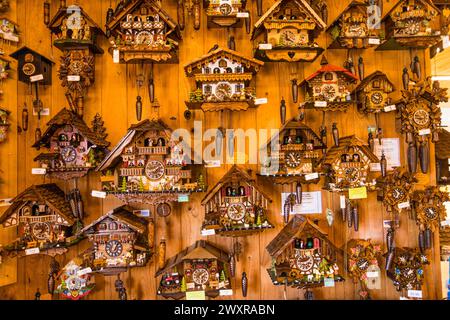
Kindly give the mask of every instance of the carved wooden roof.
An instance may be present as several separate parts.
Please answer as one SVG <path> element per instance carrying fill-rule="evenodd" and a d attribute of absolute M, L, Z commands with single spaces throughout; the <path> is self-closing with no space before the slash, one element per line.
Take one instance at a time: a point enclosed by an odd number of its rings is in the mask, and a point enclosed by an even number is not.
<path fill-rule="evenodd" d="M 242 183 L 245 183 L 253 187 L 260 193 L 270 202 L 272 202 L 271 198 L 265 193 L 255 184 L 255 180 L 246 172 L 245 172 L 243 168 L 236 166 L 238 165 L 233 165 L 231 168 L 216 184 L 206 195 L 200 204 L 205 205 L 225 184 L 232 181 L 237 180 Z"/>
<path fill-rule="evenodd" d="M 33 185 L 28 188 L 10 201 L 11 205 L 0 217 L 0 223 L 2 223 L 10 216 L 28 202 L 33 201 L 37 201 L 41 203 L 44 203 L 55 212 L 62 217 L 71 225 L 73 225 L 75 221 L 70 205 L 66 199 L 65 193 L 55 184 L 51 183 L 52 184 Z"/>
<path fill-rule="evenodd" d="M 159 269 L 154 276 L 158 276 L 168 271 L 186 259 L 190 259 L 189 255 L 198 250 L 202 250 L 206 251 L 205 254 L 209 254 L 213 257 L 217 258 L 220 262 L 228 263 L 229 259 L 229 253 L 217 247 L 213 244 L 205 240 L 198 240 L 192 245 L 186 248 L 180 252 L 176 255 L 167 260 L 163 268 Z M 211 257 L 205 256 L 201 258 L 209 258 Z"/>
<path fill-rule="evenodd" d="M 450 132 L 444 129 L 438 131 L 439 137 L 439 141 L 435 143 L 435 150 L 436 158 L 441 159 L 449 159 L 450 157 Z"/>
<path fill-rule="evenodd" d="M 410 0 L 400 0 L 392 7 L 390 11 L 385 14 L 381 21 L 383 22 L 384 21 L 388 18 L 390 18 L 391 13 L 399 6 L 406 2 Z M 440 9 L 436 7 L 436 6 L 432 1 L 426 0 L 416 0 L 414 1 L 420 2 L 428 6 L 437 11 L 440 16 L 441 12 Z"/>
<path fill-rule="evenodd" d="M 80 131 L 81 134 L 91 143 L 96 145 L 101 148 L 106 148 L 110 143 L 101 138 L 89 128 L 82 118 L 75 113 L 65 108 L 64 108 L 56 114 L 47 124 L 48 127 L 42 136 L 41 139 L 33 144 L 33 147 L 37 148 L 41 146 L 49 147 L 50 142 L 51 138 L 57 129 L 65 125 L 69 124 L 73 126 Z"/>
<path fill-rule="evenodd" d="M 365 7 L 360 11 L 368 12 L 366 11 L 368 6 L 368 5 L 366 2 L 362 1 L 352 1 L 338 16 L 332 23 L 328 25 L 327 31 L 331 29 L 336 23 L 338 23 L 342 16 L 347 13 L 347 11 L 355 7 Z"/>
<path fill-rule="evenodd" d="M 392 91 L 395 91 L 395 87 L 393 83 L 389 80 L 385 73 L 384 73 L 380 71 L 376 71 L 372 73 L 364 78 L 357 86 L 354 90 L 354 92 L 357 92 L 363 90 L 365 86 L 366 86 L 374 79 L 378 77 L 381 77 L 386 81 L 392 86 Z"/>
<path fill-rule="evenodd" d="M 70 15 L 67 11 L 71 6 L 67 7 L 60 7 L 56 14 L 55 14 L 50 22 L 49 21 L 48 27 L 53 33 L 57 33 L 62 23 L 63 19 Z M 104 34 L 103 30 L 100 27 L 82 8 L 78 6 L 79 7 L 81 16 L 83 16 L 90 25 L 90 26 L 94 28 L 96 33 L 103 34 Z"/>
<path fill-rule="evenodd" d="M 342 67 L 328 64 L 324 64 L 321 68 L 303 80 L 298 86 L 302 86 L 317 76 L 327 72 L 332 72 L 341 73 L 351 82 L 355 82 L 358 80 L 357 76 L 350 72 L 349 70 Z"/>
<path fill-rule="evenodd" d="M 50 64 L 55 64 L 53 61 L 46 57 L 36 51 L 25 46 L 21 47 L 21 48 L 10 54 L 11 57 L 17 60 L 21 54 L 30 53 L 32 53 L 41 57 L 42 60 Z"/>
<path fill-rule="evenodd" d="M 354 135 L 350 136 L 343 137 L 339 139 L 339 146 L 334 146 L 329 149 L 326 154 L 324 158 L 322 163 L 326 165 L 331 165 L 340 155 L 347 147 L 357 147 L 369 158 L 372 163 L 377 163 L 380 161 L 377 157 L 370 149 L 367 143 L 363 141 Z"/>

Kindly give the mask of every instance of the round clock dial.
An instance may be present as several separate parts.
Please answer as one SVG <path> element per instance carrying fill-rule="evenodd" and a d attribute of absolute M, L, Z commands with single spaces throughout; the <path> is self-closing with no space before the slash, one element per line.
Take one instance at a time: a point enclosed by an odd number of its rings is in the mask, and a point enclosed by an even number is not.
<path fill-rule="evenodd" d="M 145 168 L 145 173 L 148 178 L 152 180 L 158 180 L 162 178 L 164 174 L 165 171 L 163 163 L 159 161 L 155 160 L 150 160 L 147 164 Z"/>
<path fill-rule="evenodd" d="M 294 45 L 296 41 L 296 38 L 294 33 L 290 30 L 285 30 L 284 32 L 283 30 L 282 36 L 285 45 Z"/>
<path fill-rule="evenodd" d="M 209 273 L 206 269 L 202 268 L 200 268 L 193 271 L 192 276 L 194 283 L 198 284 L 199 285 L 203 285 L 207 283 L 209 279 Z"/>
<path fill-rule="evenodd" d="M 242 220 L 245 216 L 245 212 L 246 212 L 245 206 L 241 203 L 234 203 L 236 204 L 231 204 L 228 208 L 227 213 L 228 217 L 233 220 L 236 221 Z"/>
<path fill-rule="evenodd" d="M 325 85 L 324 87 L 323 85 L 322 92 L 325 99 L 329 100 L 334 98 L 336 94 L 336 90 L 334 86 L 330 85 Z"/>
<path fill-rule="evenodd" d="M 77 75 L 81 74 L 83 69 L 83 65 L 82 61 L 77 60 L 70 62 L 69 70 L 71 75 Z"/>
<path fill-rule="evenodd" d="M 382 103 L 383 101 L 383 96 L 380 92 L 376 92 L 372 94 L 370 99 L 373 104 L 378 105 Z"/>
<path fill-rule="evenodd" d="M 171 212 L 171 208 L 169 204 L 167 203 L 159 203 L 156 209 L 158 215 L 162 217 L 164 217 L 169 216 Z"/>
<path fill-rule="evenodd" d="M 412 20 L 407 20 L 405 23 L 405 27 L 404 29 L 406 34 L 413 35 L 417 34 L 420 30 L 420 27 L 418 22 L 414 20 L 410 19 Z"/>
<path fill-rule="evenodd" d="M 363 258 L 362 258 L 358 260 L 357 263 L 358 268 L 363 271 L 367 269 L 369 267 L 369 263 L 367 259 Z"/>
<path fill-rule="evenodd" d="M 232 91 L 230 84 L 226 83 L 221 83 L 217 85 L 215 89 L 215 94 L 218 99 L 222 100 L 227 97 L 231 97 Z"/>
<path fill-rule="evenodd" d="M 429 116 L 428 112 L 422 109 L 418 109 L 420 110 L 415 111 L 413 115 L 413 119 L 416 124 L 420 126 L 426 126 L 429 121 Z"/>
<path fill-rule="evenodd" d="M 405 193 L 402 189 L 398 188 L 396 188 L 392 190 L 392 194 L 391 194 L 393 199 L 398 200 L 396 201 L 403 199 L 405 195 Z"/>
<path fill-rule="evenodd" d="M 40 222 L 32 225 L 31 230 L 32 233 L 35 238 L 39 240 L 44 240 L 49 239 L 50 235 L 50 228 L 49 224 Z"/>
<path fill-rule="evenodd" d="M 107 242 L 105 246 L 105 250 L 108 255 L 112 257 L 117 257 L 121 254 L 123 250 L 123 246 L 122 245 L 119 241 L 115 240 L 111 240 Z"/>
<path fill-rule="evenodd" d="M 432 220 L 436 219 L 438 215 L 435 209 L 436 208 L 431 207 L 427 207 L 426 209 L 425 207 L 424 213 L 425 211 L 425 215 L 427 219 Z"/>
<path fill-rule="evenodd" d="M 299 256 L 296 261 L 297 268 L 302 272 L 305 273 L 307 273 L 311 271 L 313 267 L 314 263 L 313 257 L 311 256 Z"/>
<path fill-rule="evenodd" d="M 346 168 L 345 170 L 345 174 L 348 181 L 351 182 L 356 182 L 358 180 L 359 176 L 359 171 L 355 168 Z"/>
<path fill-rule="evenodd" d="M 232 8 L 231 5 L 227 4 L 221 4 L 219 8 L 220 11 L 222 15 L 228 15 L 232 12 Z"/>
<path fill-rule="evenodd" d="M 138 33 L 135 39 L 136 40 L 136 44 L 147 44 L 149 45 L 153 43 L 153 35 L 148 31 L 140 31 L 142 32 Z"/>
<path fill-rule="evenodd" d="M 297 152 L 290 152 L 286 154 L 286 157 L 285 162 L 287 167 L 292 168 L 296 168 L 300 165 L 301 161 L 301 154 Z"/>
<path fill-rule="evenodd" d="M 34 60 L 34 55 L 30 53 L 26 53 L 28 54 L 25 54 L 24 58 L 25 62 L 33 62 Z"/>
<path fill-rule="evenodd" d="M 65 146 L 61 151 L 61 155 L 64 161 L 67 162 L 73 162 L 76 158 L 76 149 L 71 146 Z"/>
<path fill-rule="evenodd" d="M 409 267 L 404 267 L 401 272 L 403 277 L 407 280 L 413 280 L 415 277 L 415 270 Z"/>
<path fill-rule="evenodd" d="M 25 63 L 22 68 L 22 71 L 25 75 L 30 76 L 34 74 L 36 70 L 35 66 L 31 63 Z"/>

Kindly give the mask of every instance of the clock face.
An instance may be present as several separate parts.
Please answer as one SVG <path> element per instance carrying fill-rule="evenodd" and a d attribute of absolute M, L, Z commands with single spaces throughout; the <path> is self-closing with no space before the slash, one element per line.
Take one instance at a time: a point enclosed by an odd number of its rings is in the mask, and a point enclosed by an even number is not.
<path fill-rule="evenodd" d="M 219 8 L 220 11 L 222 15 L 228 15 L 232 12 L 232 8 L 231 5 L 227 4 L 221 4 Z"/>
<path fill-rule="evenodd" d="M 365 34 L 364 30 L 362 26 L 358 24 L 353 24 L 355 25 L 350 25 L 348 30 L 349 36 L 357 37 L 361 37 L 365 35 Z"/>
<path fill-rule="evenodd" d="M 410 281 L 414 279 L 415 277 L 415 270 L 409 267 L 406 267 L 402 269 L 402 275 L 406 280 Z"/>
<path fill-rule="evenodd" d="M 282 37 L 286 45 L 294 45 L 296 41 L 296 38 L 294 33 L 290 30 L 286 30 L 282 32 Z"/>
<path fill-rule="evenodd" d="M 147 164 L 145 169 L 145 173 L 148 178 L 152 180 L 158 180 L 162 178 L 165 172 L 164 166 L 162 162 L 155 160 L 150 160 Z"/>
<path fill-rule="evenodd" d="M 171 208 L 169 204 L 167 203 L 159 203 L 156 209 L 158 215 L 162 217 L 166 217 L 170 215 L 171 211 Z"/>
<path fill-rule="evenodd" d="M 392 198 L 398 201 L 404 198 L 405 196 L 405 192 L 400 188 L 394 188 L 392 191 L 391 196 L 392 194 Z"/>
<path fill-rule="evenodd" d="M 22 68 L 22 71 L 25 75 L 30 76 L 34 74 L 36 70 L 34 64 L 27 62 L 29 63 L 25 63 Z"/>
<path fill-rule="evenodd" d="M 330 85 L 324 85 L 322 89 L 322 92 L 325 99 L 329 100 L 333 99 L 336 95 L 336 90 L 334 86 Z"/>
<path fill-rule="evenodd" d="M 433 207 L 426 207 L 424 211 L 427 218 L 427 219 L 432 220 L 436 219 L 438 216 L 438 215 L 435 208 Z"/>
<path fill-rule="evenodd" d="M 296 168 L 300 165 L 301 161 L 301 154 L 297 152 L 290 152 L 286 154 L 286 157 L 285 162 L 287 167 L 292 168 Z"/>
<path fill-rule="evenodd" d="M 368 269 L 369 265 L 369 263 L 367 259 L 363 258 L 362 258 L 358 260 L 357 263 L 358 268 L 363 271 Z"/>
<path fill-rule="evenodd" d="M 380 92 L 376 92 L 372 94 L 370 98 L 372 103 L 375 105 L 380 105 L 383 101 L 383 96 Z"/>
<path fill-rule="evenodd" d="M 61 155 L 64 161 L 67 162 L 73 162 L 76 158 L 76 149 L 71 146 L 65 146 L 61 151 Z"/>
<path fill-rule="evenodd" d="M 217 85 L 215 89 L 215 94 L 218 99 L 222 100 L 227 97 L 231 97 L 232 92 L 231 85 L 227 83 L 221 83 Z"/>
<path fill-rule="evenodd" d="M 151 45 L 153 42 L 153 35 L 148 31 L 142 31 L 138 33 L 135 39 L 136 40 L 136 44 L 144 44 Z"/>
<path fill-rule="evenodd" d="M 31 230 L 32 233 L 35 238 L 39 240 L 44 240 L 49 239 L 50 235 L 50 225 L 46 223 L 39 222 L 32 225 Z"/>
<path fill-rule="evenodd" d="M 25 62 L 33 62 L 34 60 L 34 55 L 30 53 L 26 53 L 28 54 L 25 54 L 24 58 Z"/>
<path fill-rule="evenodd" d="M 358 170 L 355 168 L 346 168 L 345 171 L 346 179 L 350 182 L 356 182 L 358 180 L 359 176 L 359 170 Z"/>
<path fill-rule="evenodd" d="M 312 256 L 302 256 L 304 255 L 297 257 L 296 263 L 297 267 L 300 271 L 304 273 L 308 273 L 311 272 L 312 269 L 314 264 L 314 261 Z"/>
<path fill-rule="evenodd" d="M 203 285 L 207 283 L 209 279 L 209 273 L 206 269 L 202 268 L 200 268 L 193 271 L 192 276 L 194 283 L 198 284 L 199 285 Z"/>
<path fill-rule="evenodd" d="M 415 111 L 413 115 L 413 119 L 416 124 L 420 126 L 424 126 L 428 124 L 429 120 L 429 116 L 428 112 L 422 109 L 418 109 L 420 110 Z"/>
<path fill-rule="evenodd" d="M 229 218 L 235 221 L 239 221 L 243 219 L 245 216 L 246 210 L 245 206 L 241 203 L 234 203 L 229 206 L 227 210 L 227 214 Z"/>
<path fill-rule="evenodd" d="M 83 69 L 83 62 L 80 60 L 75 60 L 70 63 L 69 70 L 71 75 L 78 75 L 82 73 Z"/>
<path fill-rule="evenodd" d="M 112 257 L 117 257 L 121 254 L 123 250 L 123 246 L 122 245 L 119 241 L 115 240 L 111 240 L 107 242 L 105 246 L 105 250 L 108 255 Z"/>
<path fill-rule="evenodd" d="M 420 30 L 419 22 L 416 21 L 412 19 L 411 20 L 407 20 L 405 23 L 405 26 L 404 30 L 406 34 L 413 35 L 417 34 Z"/>

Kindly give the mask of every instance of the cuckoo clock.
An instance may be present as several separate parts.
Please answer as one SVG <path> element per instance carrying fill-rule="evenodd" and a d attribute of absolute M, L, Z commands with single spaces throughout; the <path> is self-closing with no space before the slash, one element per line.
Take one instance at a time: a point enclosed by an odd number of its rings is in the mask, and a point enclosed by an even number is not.
<path fill-rule="evenodd" d="M 14 59 L 18 60 L 18 67 L 19 81 L 26 83 L 36 82 L 37 84 L 38 81 L 44 85 L 52 85 L 52 66 L 54 62 L 44 56 L 29 48 L 24 46 L 10 55 Z"/>
<path fill-rule="evenodd" d="M 272 259 L 272 266 L 267 270 L 274 285 L 285 285 L 301 289 L 306 289 L 324 286 L 326 281 L 330 280 L 334 282 L 343 281 L 343 277 L 339 275 L 339 268 L 337 264 L 338 256 L 342 255 L 341 250 L 336 247 L 328 238 L 326 233 L 304 216 L 299 215 L 295 215 L 289 222 L 266 247 L 266 249 Z"/>
<path fill-rule="evenodd" d="M 429 148 L 428 137 L 432 134 L 432 141 L 436 142 L 439 138 L 438 130 L 441 122 L 441 111 L 438 103 L 448 101 L 447 92 L 447 88 L 440 88 L 439 82 L 435 81 L 432 85 L 429 78 L 423 82 L 419 82 L 409 87 L 409 90 L 402 90 L 402 99 L 397 104 L 398 114 L 401 124 L 401 132 L 406 134 L 406 141 L 409 145 L 408 150 L 408 167 L 410 172 L 416 172 L 417 166 L 417 159 L 420 159 L 420 165 L 422 173 L 427 173 L 429 165 Z M 419 143 L 419 151 L 416 150 Z"/>
<path fill-rule="evenodd" d="M 264 63 L 256 59 L 243 57 L 240 53 L 229 49 L 214 48 L 209 53 L 199 58 L 185 66 L 185 72 L 188 77 L 194 78 L 195 82 L 195 88 L 190 92 L 189 101 L 185 101 L 188 109 L 201 109 L 204 111 L 218 111 L 227 109 L 233 111 L 246 110 L 250 107 L 255 107 L 255 87 L 250 85 L 254 76 L 259 70 Z"/>
<path fill-rule="evenodd" d="M 95 281 L 94 276 L 90 273 L 86 273 L 86 271 L 90 271 L 83 263 L 83 257 L 76 257 L 66 264 L 57 276 L 57 280 L 58 284 L 55 293 L 59 293 L 62 298 L 67 299 L 73 300 L 77 300 L 81 299 L 86 296 L 94 289 L 95 285 Z"/>
<path fill-rule="evenodd" d="M 324 50 L 314 41 L 321 31 L 325 29 L 326 25 L 316 12 L 310 6 L 306 0 L 277 0 L 272 6 L 255 24 L 252 34 L 252 39 L 255 45 L 255 57 L 264 61 L 286 61 L 290 62 L 305 61 L 309 62 L 314 61 Z M 268 45 L 270 49 L 264 48 Z"/>
<path fill-rule="evenodd" d="M 327 60 L 323 56 L 321 63 L 322 67 L 314 73 L 309 76 L 302 81 L 299 86 L 304 88 L 305 92 L 305 102 L 317 110 L 328 111 L 346 111 L 350 105 L 354 104 L 354 100 L 351 94 L 351 85 L 357 81 L 357 76 L 346 69 L 341 67 L 328 64 Z"/>
<path fill-rule="evenodd" d="M 214 234 L 236 237 L 260 232 L 268 228 L 273 228 L 267 217 L 268 209 L 268 205 L 272 200 L 266 195 L 256 186 L 255 181 L 247 172 L 235 165 L 218 181 L 215 187 L 210 190 L 201 203 L 205 208 L 205 217 L 202 228 L 204 230 L 214 230 Z"/>
<path fill-rule="evenodd" d="M 56 37 L 53 44 L 62 51 L 58 76 L 61 81 L 61 85 L 66 89 L 66 96 L 71 107 L 77 110 L 78 115 L 83 115 L 84 106 L 83 103 L 88 88 L 94 83 L 95 75 L 95 61 L 94 54 L 102 54 L 103 50 L 97 45 L 97 36 L 103 34 L 102 29 L 89 17 L 83 9 L 75 5 L 67 7 L 60 7 L 57 13 L 51 20 L 47 26 Z"/>
<path fill-rule="evenodd" d="M 447 192 L 440 191 L 438 186 L 429 186 L 422 190 L 418 190 L 413 193 L 413 208 L 417 224 L 419 227 L 419 247 L 423 253 L 423 251 L 432 247 L 433 243 L 433 232 L 440 229 L 441 221 L 445 220 L 447 215 L 445 205 L 444 207 L 444 202 L 450 201 L 450 197 Z"/>
<path fill-rule="evenodd" d="M 32 146 L 38 150 L 42 147 L 46 148 L 49 152 L 39 154 L 35 159 L 46 172 L 49 177 L 66 180 L 85 176 L 90 169 L 94 169 L 106 155 L 109 143 L 105 139 L 107 135 L 104 133 L 103 122 L 98 114 L 94 119 L 92 128 L 88 127 L 82 118 L 73 111 L 63 108 L 60 112 L 53 117 L 48 123 L 48 127 L 40 139 Z"/>
<path fill-rule="evenodd" d="M 0 39 L 2 39 L 3 43 L 11 43 L 9 42 L 17 43 L 19 42 L 18 29 L 18 24 L 6 18 L 2 17 L 0 19 Z"/>
<path fill-rule="evenodd" d="M 126 271 L 130 267 L 140 267 L 145 265 L 153 253 L 153 239 L 148 236 L 154 236 L 154 224 L 152 219 L 149 221 L 143 218 L 135 216 L 131 207 L 125 205 L 110 211 L 93 222 L 81 230 L 82 235 L 88 238 L 92 245 L 92 250 L 91 254 L 86 254 L 84 258 L 93 271 L 107 275 L 116 274 Z"/>
<path fill-rule="evenodd" d="M 81 223 L 82 213 L 80 210 L 80 203 L 77 203 L 70 195 L 66 195 L 56 184 L 44 184 L 31 186 L 11 200 L 11 205 L 0 217 L 0 223 L 5 227 L 18 227 L 18 239 L 11 244 L 6 246 L 5 249 L 13 251 L 22 251 L 30 249 L 35 253 L 41 253 L 50 255 L 61 254 L 67 251 L 66 247 L 80 241 L 76 235 L 78 230 L 82 227 Z"/>
<path fill-rule="evenodd" d="M 9 120 L 8 119 L 11 112 L 8 110 L 1 108 L 0 109 L 0 143 L 5 141 L 7 137 L 7 133 L 10 126 Z"/>
<path fill-rule="evenodd" d="M 207 25 L 209 28 L 222 27 L 228 28 L 233 27 L 241 27 L 242 25 L 243 19 L 246 19 L 246 25 L 247 33 L 250 33 L 250 13 L 245 10 L 246 0 L 203 0 L 203 7 L 206 12 L 207 18 Z"/>
<path fill-rule="evenodd" d="M 205 295 L 209 297 L 214 298 L 220 295 L 225 291 L 231 291 L 231 281 L 229 273 L 229 253 L 204 240 L 199 240 L 176 255 L 167 260 L 161 268 L 156 273 L 155 277 L 162 275 L 157 294 L 166 298 L 181 299 L 186 297 L 187 292 L 196 291 L 204 291 Z"/>
<path fill-rule="evenodd" d="M 384 111 L 386 106 L 389 104 L 390 100 L 388 96 L 391 93 L 396 89 L 393 84 L 382 71 L 376 71 L 366 77 L 365 77 L 355 89 L 354 92 L 356 94 L 357 106 L 359 111 L 365 113 L 376 113 Z"/>
<path fill-rule="evenodd" d="M 369 3 L 362 1 L 352 1 L 346 8 L 329 26 L 327 30 L 330 34 L 333 40 L 329 47 L 333 49 L 363 49 L 377 45 L 381 42 L 380 41 L 377 28 L 375 28 L 375 24 L 371 23 L 369 17 Z"/>
<path fill-rule="evenodd" d="M 370 300 L 369 290 L 375 283 L 380 281 L 381 275 L 378 259 L 379 260 L 381 256 L 381 246 L 374 244 L 371 240 L 355 239 L 351 239 L 347 245 L 348 249 L 348 267 L 349 275 L 355 282 L 359 282 L 361 288 L 359 293 L 362 300 Z"/>
<path fill-rule="evenodd" d="M 9 0 L 1 0 L 0 3 L 0 12 L 4 12 L 8 10 L 9 10 L 10 6 Z"/>
<path fill-rule="evenodd" d="M 441 11 L 429 0 L 400 0 L 384 17 L 381 22 L 384 24 L 384 40 L 376 50 L 394 50 L 414 48 L 427 48 L 437 43 L 441 40 L 440 23 L 439 18 Z"/>
<path fill-rule="evenodd" d="M 394 285 L 398 291 L 400 291 L 402 296 L 406 296 L 406 290 L 420 290 L 423 283 L 424 273 L 424 266 L 429 264 L 427 257 L 416 249 L 412 248 L 395 248 L 395 257 L 391 267 L 387 272 L 388 277 L 392 280 Z"/>
<path fill-rule="evenodd" d="M 191 192 L 202 192 L 206 190 L 204 175 L 200 172 L 193 172 L 191 156 L 187 151 L 182 141 L 174 141 L 171 136 L 172 130 L 161 120 L 150 120 L 146 119 L 129 128 L 126 135 L 96 169 L 102 172 L 102 186 L 103 190 L 128 203 L 132 202 L 153 204 L 158 206 L 157 211 L 159 215 L 164 216 L 170 214 L 170 207 L 166 203 L 177 201 L 180 194 L 187 194 Z"/>
<path fill-rule="evenodd" d="M 4 54 L 0 52 L 0 98 L 2 97 L 4 93 L 3 86 L 3 81 L 9 78 L 10 77 L 9 70 L 11 69 L 10 64 L 11 64 L 11 60 L 4 55 Z"/>

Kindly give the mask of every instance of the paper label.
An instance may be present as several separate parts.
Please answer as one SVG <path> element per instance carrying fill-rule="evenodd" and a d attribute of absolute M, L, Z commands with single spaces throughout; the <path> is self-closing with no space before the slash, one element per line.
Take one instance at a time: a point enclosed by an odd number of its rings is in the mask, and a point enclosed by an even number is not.
<path fill-rule="evenodd" d="M 42 175 L 46 174 L 46 169 L 44 168 L 32 168 L 32 174 L 37 175 Z"/>
<path fill-rule="evenodd" d="M 322 196 L 321 191 L 314 191 L 310 192 L 302 192 L 302 200 L 301 204 L 295 204 L 290 214 L 313 214 L 322 213 L 323 210 L 322 205 Z M 284 204 L 286 200 L 291 193 L 283 192 L 281 195 L 281 199 L 280 214 L 283 215 L 284 209 Z"/>
<path fill-rule="evenodd" d="M 401 300 L 411 300 L 405 297 L 402 297 L 402 296 L 398 299 Z"/>
<path fill-rule="evenodd" d="M 178 195 L 178 202 L 189 202 L 189 195 L 187 194 L 182 194 Z"/>
<path fill-rule="evenodd" d="M 385 112 L 388 112 L 396 110 L 396 105 L 387 105 L 389 106 L 385 106 L 384 109 Z"/>
<path fill-rule="evenodd" d="M 369 44 L 376 44 L 374 45 L 380 44 L 380 39 L 378 38 L 369 38 L 368 41 Z"/>
<path fill-rule="evenodd" d="M 222 296 L 229 296 L 233 295 L 233 290 L 231 289 L 223 289 L 219 290 L 219 295 Z"/>
<path fill-rule="evenodd" d="M 376 138 L 374 145 L 374 154 L 380 159 L 384 151 L 387 162 L 387 170 L 391 170 L 395 167 L 401 166 L 400 151 L 400 138 L 382 138 L 381 141 L 381 146 Z M 380 163 L 370 163 L 370 171 L 381 171 Z"/>
<path fill-rule="evenodd" d="M 356 188 L 350 188 L 349 191 L 349 199 L 363 199 L 367 198 L 367 188 L 365 187 L 360 187 Z"/>
<path fill-rule="evenodd" d="M 68 77 L 67 75 L 67 80 L 70 82 L 76 82 L 80 81 L 80 76 L 78 75 L 69 75 Z"/>
<path fill-rule="evenodd" d="M 431 132 L 430 128 L 425 128 L 427 129 L 422 129 L 418 131 L 419 135 L 426 135 L 431 134 Z"/>
<path fill-rule="evenodd" d="M 380 274 L 381 276 L 381 271 L 378 265 L 371 264 L 368 268 L 366 273 L 367 279 L 367 285 L 368 289 L 381 289 L 381 279 Z"/>
<path fill-rule="evenodd" d="M 247 18 L 249 17 L 249 13 L 247 12 L 238 12 L 236 15 L 237 18 Z"/>
<path fill-rule="evenodd" d="M 19 37 L 12 34 L 7 33 L 3 33 L 3 38 L 6 40 L 14 41 L 15 42 L 19 42 Z"/>
<path fill-rule="evenodd" d="M 445 220 L 440 222 L 441 226 L 446 226 L 450 225 L 450 220 Z M 1 207 L 1 203 L 0 205 Z"/>
<path fill-rule="evenodd" d="M 120 61 L 120 51 L 118 49 L 114 49 L 113 52 L 113 63 L 119 63 Z"/>
<path fill-rule="evenodd" d="M 379 273 L 376 271 L 370 271 L 372 272 L 367 272 L 366 274 L 368 278 L 374 278 L 379 276 Z"/>
<path fill-rule="evenodd" d="M 268 103 L 268 99 L 266 98 L 258 98 L 254 100 L 254 103 L 255 105 L 266 104 Z"/>
<path fill-rule="evenodd" d="M 37 246 L 36 248 L 32 248 L 28 249 L 25 250 L 25 254 L 28 255 L 39 254 L 40 252 L 40 250 Z"/>
<path fill-rule="evenodd" d="M 133 210 L 133 214 L 138 215 L 136 216 L 146 217 L 150 217 L 150 210 L 148 209 L 143 209 L 141 210 Z"/>
<path fill-rule="evenodd" d="M 30 82 L 34 82 L 42 80 L 44 80 L 44 78 L 42 74 L 37 74 L 39 75 L 30 76 Z"/>
<path fill-rule="evenodd" d="M 401 202 L 403 203 L 399 203 L 398 206 L 399 209 L 409 208 L 410 207 L 410 203 L 408 202 Z"/>
<path fill-rule="evenodd" d="M 407 295 L 410 298 L 422 298 L 422 291 L 420 290 L 408 290 Z"/>
<path fill-rule="evenodd" d="M 186 294 L 186 300 L 205 300 L 205 291 L 187 291 Z"/>
<path fill-rule="evenodd" d="M 314 104 L 315 107 L 326 107 L 327 105 L 327 101 L 315 101 Z"/>
<path fill-rule="evenodd" d="M 8 198 L 4 199 L 0 199 L 0 207 L 6 206 L 10 206 L 11 205 L 10 201 L 14 198 Z"/>
<path fill-rule="evenodd" d="M 334 278 L 324 278 L 324 287 L 333 287 L 335 286 L 335 282 Z"/>
<path fill-rule="evenodd" d="M 220 167 L 221 165 L 221 164 L 220 160 L 205 160 L 205 167 L 209 168 L 216 167 Z"/>
<path fill-rule="evenodd" d="M 92 273 L 92 269 L 89 267 L 82 269 L 77 272 L 77 276 L 81 276 L 87 274 Z"/>
<path fill-rule="evenodd" d="M 203 229 L 202 231 L 201 229 L 201 234 L 202 236 L 215 235 L 215 229 Z"/>
<path fill-rule="evenodd" d="M 344 195 L 341 195 L 340 198 L 340 208 L 342 209 L 346 208 L 346 199 Z"/>
<path fill-rule="evenodd" d="M 307 174 L 304 176 L 306 181 L 307 181 L 319 178 L 319 174 L 316 172 L 314 173 Z"/>
<path fill-rule="evenodd" d="M 91 192 L 91 196 L 93 197 L 102 198 L 106 198 L 106 192 L 102 191 L 92 190 Z"/>
<path fill-rule="evenodd" d="M 259 44 L 258 48 L 261 50 L 271 50 L 272 48 L 272 44 L 268 43 L 261 43 L 263 44 Z"/>
<path fill-rule="evenodd" d="M 50 109 L 48 108 L 42 108 L 40 112 L 40 115 L 43 116 L 49 116 L 50 114 Z M 34 108 L 32 108 L 33 116 L 37 116 L 38 114 L 37 110 Z"/>

